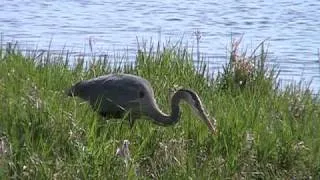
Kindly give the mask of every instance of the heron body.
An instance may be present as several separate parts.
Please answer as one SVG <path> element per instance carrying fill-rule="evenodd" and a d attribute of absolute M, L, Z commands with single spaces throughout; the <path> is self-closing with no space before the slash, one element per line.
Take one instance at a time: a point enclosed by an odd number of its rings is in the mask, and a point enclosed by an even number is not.
<path fill-rule="evenodd" d="M 127 112 L 132 126 L 135 120 L 143 116 L 149 117 L 156 124 L 164 126 L 176 124 L 180 118 L 180 110 L 179 105 L 182 99 L 189 104 L 205 122 L 210 129 L 215 132 L 215 122 L 212 123 L 205 111 L 201 101 L 197 94 L 193 91 L 189 89 L 180 89 L 176 91 L 171 100 L 171 114 L 167 115 L 160 110 L 156 102 L 153 89 L 149 81 L 139 76 L 128 74 L 107 74 L 109 75 L 100 76 L 92 79 L 80 81 L 67 90 L 67 95 L 80 97 L 84 100 L 89 102 L 93 109 L 99 113 L 102 116 L 108 119 L 113 118 L 123 118 Z"/>

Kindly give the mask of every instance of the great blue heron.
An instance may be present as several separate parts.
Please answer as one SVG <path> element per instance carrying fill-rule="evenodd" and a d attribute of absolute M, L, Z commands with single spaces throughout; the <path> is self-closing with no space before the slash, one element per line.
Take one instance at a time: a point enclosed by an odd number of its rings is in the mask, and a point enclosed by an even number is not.
<path fill-rule="evenodd" d="M 154 97 L 154 91 L 149 82 L 145 78 L 130 74 L 107 74 L 109 75 L 100 76 L 92 79 L 80 81 L 67 90 L 67 95 L 80 97 L 84 100 L 89 102 L 93 109 L 100 113 L 99 114 L 107 119 L 114 118 L 123 118 L 128 111 L 130 124 L 132 127 L 136 119 L 142 116 L 146 116 L 152 119 L 154 123 L 162 126 L 166 126 L 176 124 L 180 118 L 180 111 L 179 104 L 182 99 L 189 104 L 205 122 L 209 129 L 214 132 L 216 131 L 215 124 L 215 119 L 213 118 L 214 122 L 212 123 L 205 111 L 201 101 L 197 94 L 193 91 L 189 89 L 180 89 L 175 92 L 171 100 L 171 114 L 169 115 L 162 112 L 159 108 Z"/>

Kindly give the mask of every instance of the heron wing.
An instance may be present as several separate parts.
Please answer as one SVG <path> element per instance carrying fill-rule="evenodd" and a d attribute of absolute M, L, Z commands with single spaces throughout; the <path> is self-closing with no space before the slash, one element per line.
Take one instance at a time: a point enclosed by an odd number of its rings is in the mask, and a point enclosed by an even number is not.
<path fill-rule="evenodd" d="M 85 82 L 86 84 L 86 94 L 92 105 L 97 105 L 98 100 L 100 109 L 100 110 L 105 112 L 110 111 L 122 109 L 127 109 L 139 106 L 139 93 L 142 88 L 142 82 L 134 78 L 126 76 L 116 75 L 112 75 L 102 76 Z"/>

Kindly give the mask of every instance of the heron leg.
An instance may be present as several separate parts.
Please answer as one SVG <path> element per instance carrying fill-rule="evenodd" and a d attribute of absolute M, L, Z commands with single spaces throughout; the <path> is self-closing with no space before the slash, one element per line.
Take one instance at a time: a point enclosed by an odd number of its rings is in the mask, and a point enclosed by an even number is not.
<path fill-rule="evenodd" d="M 105 119 L 110 119 L 114 118 L 119 119 L 124 117 L 124 118 L 128 119 L 130 129 L 132 129 L 134 125 L 135 121 L 135 118 L 133 113 L 132 112 L 128 112 L 126 113 L 123 111 L 116 111 L 112 113 L 103 112 L 99 112 L 99 115 L 103 117 Z"/>
<path fill-rule="evenodd" d="M 130 112 L 129 111 L 128 117 L 129 125 L 130 129 L 132 129 L 134 125 L 135 121 L 135 120 L 132 113 Z"/>

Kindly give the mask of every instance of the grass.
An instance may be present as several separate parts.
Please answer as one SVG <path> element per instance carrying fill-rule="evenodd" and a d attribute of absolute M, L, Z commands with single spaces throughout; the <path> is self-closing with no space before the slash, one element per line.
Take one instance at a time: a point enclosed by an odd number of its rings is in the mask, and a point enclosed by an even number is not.
<path fill-rule="evenodd" d="M 313 96 L 308 89 L 303 89 L 293 85 L 285 89 L 278 89 L 275 71 L 266 69 L 265 62 L 268 57 L 263 45 L 258 47 L 257 54 L 249 56 L 240 56 L 256 65 L 244 75 L 235 70 L 234 63 L 241 63 L 234 53 L 230 53 L 230 61 L 217 78 L 212 78 L 208 72 L 207 66 L 203 63 L 201 69 L 195 70 L 190 54 L 182 46 L 148 47 L 142 44 L 136 58 L 136 66 L 111 63 L 108 59 L 92 58 L 92 63 L 85 63 L 81 58 L 73 60 L 67 55 L 53 57 L 48 53 L 23 55 L 16 47 L 8 46 L 0 50 L 0 173 L 1 179 L 152 179 L 287 179 L 291 178 L 304 179 L 311 178 L 320 179 L 320 105 L 318 97 Z M 121 120 L 102 121 L 98 115 L 85 103 L 78 99 L 66 97 L 63 91 L 77 81 L 112 72 L 125 72 L 139 75 L 149 80 L 154 88 L 157 101 L 162 110 L 169 113 L 169 90 L 174 87 L 184 87 L 194 89 L 200 96 L 209 113 L 216 118 L 219 132 L 216 136 L 212 135 L 204 124 L 195 116 L 187 105 L 182 105 L 182 116 L 180 122 L 174 126 L 166 127 L 156 126 L 148 120 L 140 119 L 131 130 L 127 121 Z M 122 158 L 115 155 L 116 150 L 126 138 L 130 143 L 131 158 L 127 167 Z M 75 66 L 69 67 L 70 60 L 76 62 Z"/>

